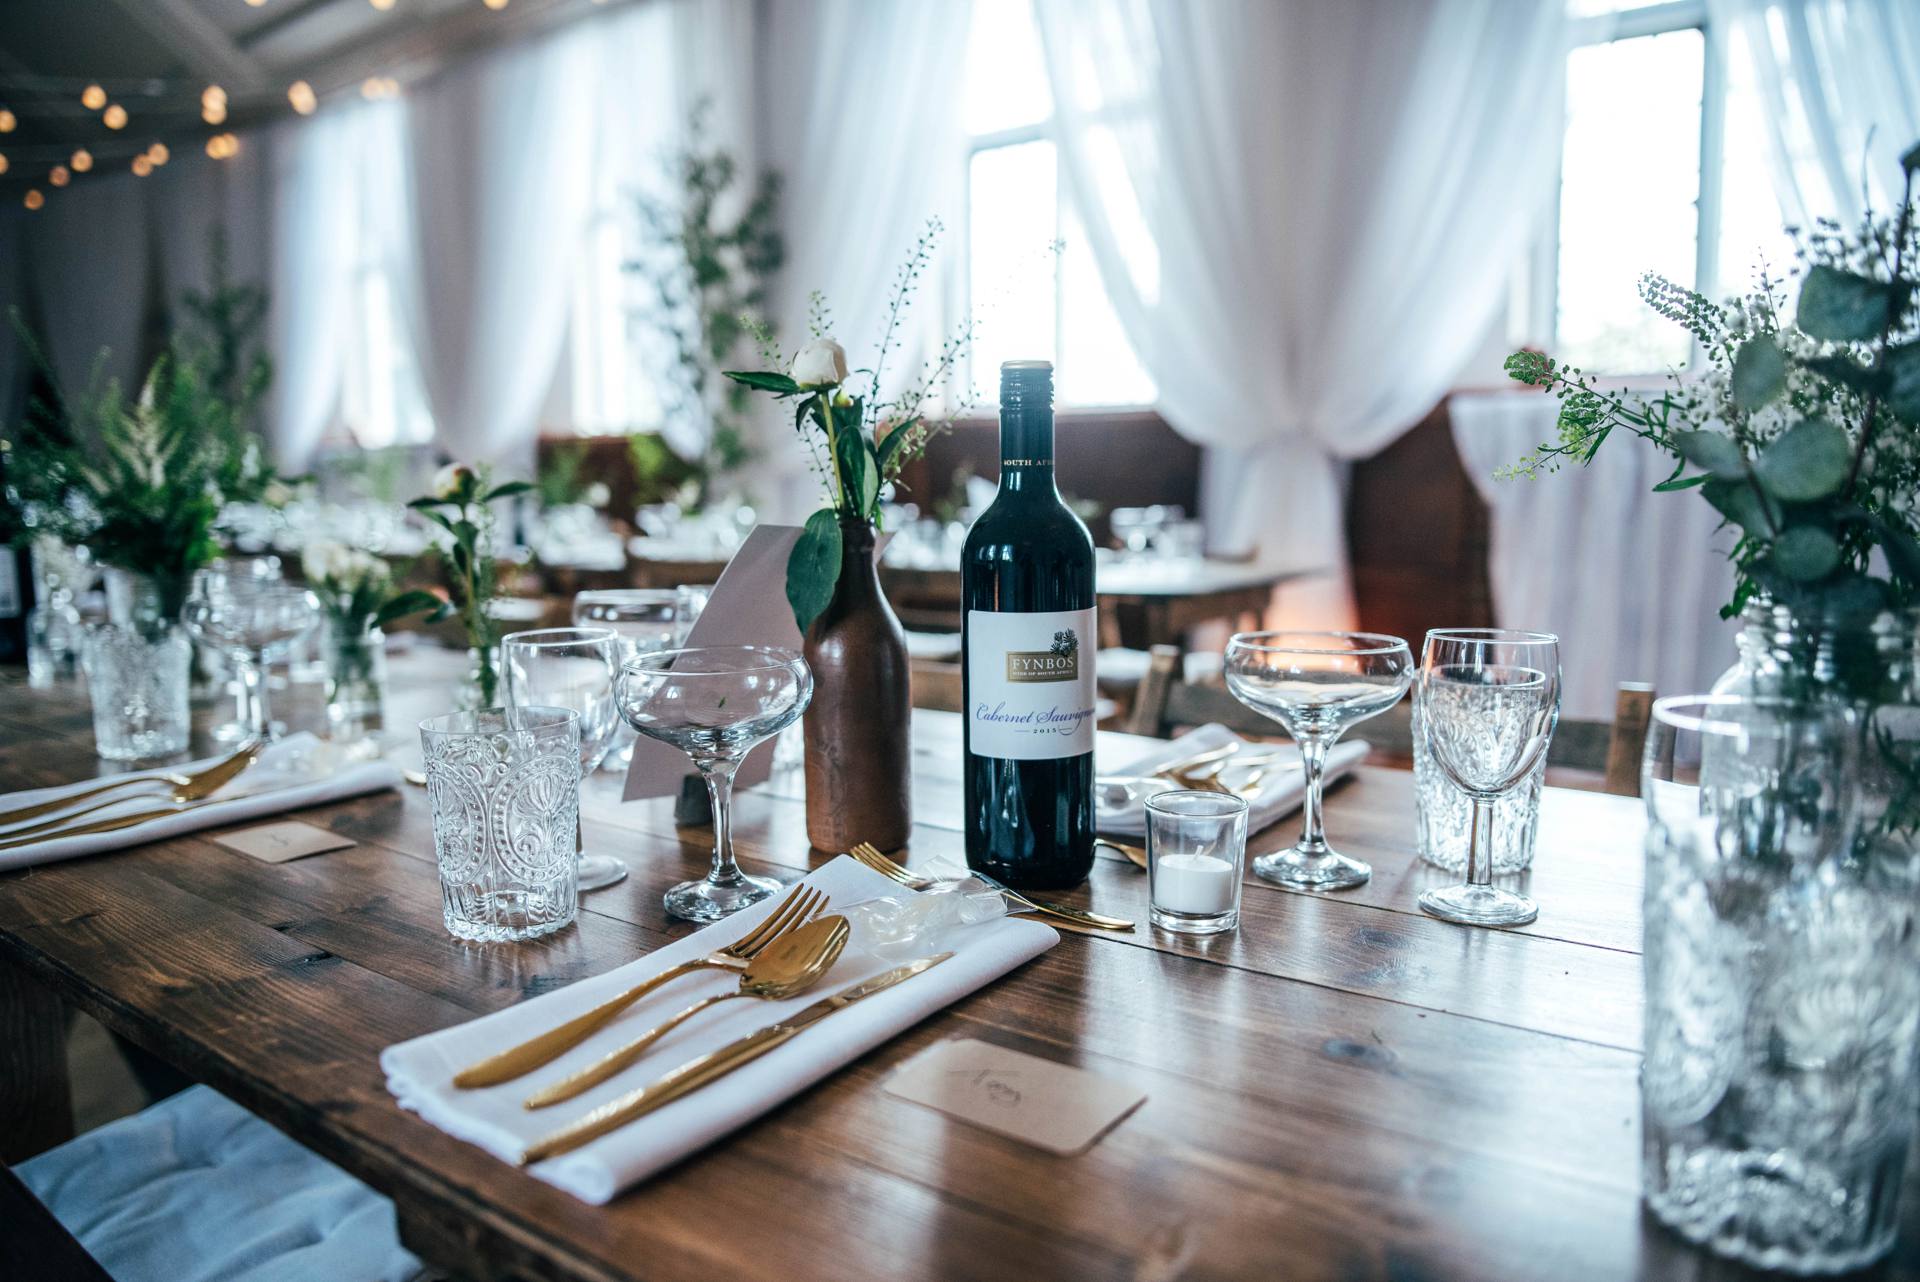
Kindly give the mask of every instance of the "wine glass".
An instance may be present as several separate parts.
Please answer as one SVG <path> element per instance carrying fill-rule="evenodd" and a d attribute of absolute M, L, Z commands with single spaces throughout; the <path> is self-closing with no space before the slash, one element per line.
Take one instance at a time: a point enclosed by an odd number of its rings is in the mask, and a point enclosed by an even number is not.
<path fill-rule="evenodd" d="M 1349 725 L 1386 711 L 1400 701 L 1412 680 L 1412 657 L 1404 639 L 1374 633 L 1277 631 L 1237 634 L 1230 639 L 1224 660 L 1227 689 L 1241 702 L 1282 724 L 1300 748 L 1306 781 L 1302 837 L 1293 848 L 1255 858 L 1252 866 L 1257 875 L 1293 888 L 1321 891 L 1361 885 L 1372 876 L 1369 864 L 1335 852 L 1325 840 L 1322 822 L 1322 783 L 1327 751 Z"/>
<path fill-rule="evenodd" d="M 221 651 L 234 665 L 241 681 L 240 714 L 246 737 L 271 742 L 284 734 L 284 725 L 271 720 L 265 672 L 269 660 L 287 650 L 319 622 L 321 607 L 311 592 L 278 579 L 274 577 L 232 569 L 204 572 L 197 578 L 181 617 L 195 640 Z"/>
<path fill-rule="evenodd" d="M 595 589 L 578 592 L 572 606 L 572 622 L 577 626 L 609 627 L 620 637 L 620 663 L 636 655 L 682 646 L 688 626 L 684 619 L 685 606 L 677 589 Z M 624 772 L 631 760 L 635 733 L 621 721 L 603 763 L 609 768 Z"/>
<path fill-rule="evenodd" d="M 206 591 L 236 591 L 266 583 L 283 582 L 282 563 L 276 555 L 222 558 L 199 570 L 195 577 L 196 589 L 204 584 Z M 206 641 L 224 660 L 221 672 L 209 672 L 209 676 L 221 680 L 235 695 L 234 715 L 225 722 L 216 725 L 208 732 L 217 743 L 237 742 L 249 736 L 255 718 L 252 707 L 253 693 L 237 666 L 230 675 L 224 668 L 233 665 L 226 649 L 214 641 Z"/>
<path fill-rule="evenodd" d="M 1430 633 L 1424 647 L 1417 695 L 1428 748 L 1441 772 L 1472 799 L 1472 831 L 1465 883 L 1425 891 L 1418 900 L 1421 910 L 1447 921 L 1480 926 L 1517 926 L 1535 920 L 1538 905 L 1525 895 L 1492 885 L 1494 802 L 1524 780 L 1546 751 L 1558 718 L 1561 679 L 1557 637 L 1545 632 Z"/>
<path fill-rule="evenodd" d="M 705 778 L 710 792 L 715 841 L 711 872 L 705 879 L 677 884 L 663 897 L 668 914 L 691 921 L 715 921 L 777 892 L 779 882 L 745 875 L 736 864 L 731 844 L 730 813 L 734 773 L 749 750 L 797 720 L 809 704 L 814 689 L 811 671 L 797 652 L 777 647 L 728 646 L 663 651 L 627 659 L 615 685 L 621 715 L 640 733 L 681 748 Z"/>
<path fill-rule="evenodd" d="M 539 629 L 508 634 L 500 643 L 509 722 L 518 708 L 563 708 L 578 714 L 581 778 L 589 778 L 605 756 L 620 719 L 613 695 L 614 675 L 621 657 L 617 632 L 605 627 Z M 606 854 L 580 854 L 578 884 L 582 892 L 615 885 L 629 874 L 625 862 Z M 582 838 L 576 835 L 576 849 L 582 848 Z"/>

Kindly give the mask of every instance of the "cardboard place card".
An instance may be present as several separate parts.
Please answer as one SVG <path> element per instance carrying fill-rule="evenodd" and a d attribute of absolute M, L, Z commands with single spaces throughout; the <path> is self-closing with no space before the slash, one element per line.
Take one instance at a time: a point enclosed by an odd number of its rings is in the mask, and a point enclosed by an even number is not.
<path fill-rule="evenodd" d="M 1123 1082 L 972 1038 L 940 1042 L 905 1062 L 884 1085 L 886 1092 L 1060 1155 L 1079 1155 L 1147 1098 L 1145 1093 Z"/>
<path fill-rule="evenodd" d="M 314 825 L 298 821 L 280 821 L 217 835 L 212 838 L 216 843 L 266 862 L 280 863 L 310 855 L 355 846 L 355 841 Z"/>

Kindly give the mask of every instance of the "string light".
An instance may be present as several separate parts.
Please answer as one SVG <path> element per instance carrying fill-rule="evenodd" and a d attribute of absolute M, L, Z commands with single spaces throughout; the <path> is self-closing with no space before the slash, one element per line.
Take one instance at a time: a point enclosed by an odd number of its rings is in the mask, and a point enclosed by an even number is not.
<path fill-rule="evenodd" d="M 170 157 L 170 151 L 164 143 L 155 141 L 149 148 L 145 154 L 151 165 L 156 167 L 166 164 Z"/>
<path fill-rule="evenodd" d="M 143 153 L 134 157 L 131 163 L 132 172 L 139 177 L 147 177 L 152 171 L 153 165 L 148 156 Z"/>
<path fill-rule="evenodd" d="M 4 154 L 0 154 L 0 175 L 4 175 L 10 166 L 8 161 Z"/>
<path fill-rule="evenodd" d="M 121 105 L 114 103 L 107 106 L 102 116 L 102 121 L 109 129 L 116 130 L 122 129 L 126 125 L 128 118 L 126 110 Z"/>
<path fill-rule="evenodd" d="M 310 84 L 302 79 L 291 84 L 287 91 L 288 100 L 296 113 L 304 116 L 313 114 L 317 107 L 317 97 Z"/>
<path fill-rule="evenodd" d="M 266 0 L 245 0 L 249 7 L 262 7 L 266 2 Z"/>
<path fill-rule="evenodd" d="M 507 6 L 509 0 L 483 0 L 484 5 L 491 10 L 497 11 L 502 10 Z"/>
<path fill-rule="evenodd" d="M 70 174 L 66 166 L 56 165 L 49 173 L 48 180 L 51 185 L 57 188 L 66 186 L 70 180 Z"/>
<path fill-rule="evenodd" d="M 396 97 L 400 91 L 398 81 L 391 77 L 368 77 L 361 86 L 362 97 L 368 101 Z"/>
<path fill-rule="evenodd" d="M 217 126 L 223 124 L 227 117 L 227 109 L 224 102 L 211 105 L 204 105 L 201 113 L 204 123 Z"/>
<path fill-rule="evenodd" d="M 45 204 L 45 196 L 37 189 L 29 189 L 25 195 L 23 203 L 28 210 L 39 210 Z"/>
<path fill-rule="evenodd" d="M 81 95 L 81 100 L 86 109 L 98 111 L 107 104 L 107 96 L 103 88 L 95 82 L 86 86 Z"/>
<path fill-rule="evenodd" d="M 239 148 L 237 137 L 230 132 L 214 135 L 208 139 L 206 145 L 206 154 L 212 159 L 227 159 L 237 155 Z"/>
<path fill-rule="evenodd" d="M 203 108 L 216 107 L 225 108 L 228 104 L 228 96 L 225 90 L 217 84 L 210 84 L 203 90 L 200 100 Z"/>
<path fill-rule="evenodd" d="M 17 119 L 11 110 L 0 108 L 0 133 L 12 133 L 17 126 Z"/>
<path fill-rule="evenodd" d="M 376 10 L 384 12 L 393 9 L 396 0 L 369 0 L 372 7 Z"/>
<path fill-rule="evenodd" d="M 86 173 L 93 167 L 94 159 L 90 152 L 83 148 L 75 151 L 70 160 L 71 170 L 76 173 Z"/>

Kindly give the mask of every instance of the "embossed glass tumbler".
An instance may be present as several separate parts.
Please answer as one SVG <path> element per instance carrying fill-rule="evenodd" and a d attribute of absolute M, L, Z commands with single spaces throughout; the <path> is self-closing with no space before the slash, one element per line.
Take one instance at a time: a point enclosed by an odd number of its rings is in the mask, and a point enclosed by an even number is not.
<path fill-rule="evenodd" d="M 446 928 L 458 938 L 489 942 L 527 940 L 555 932 L 575 920 L 578 897 L 577 831 L 581 774 L 579 713 L 565 708 L 524 707 L 457 712 L 424 721 L 420 724 Z"/>

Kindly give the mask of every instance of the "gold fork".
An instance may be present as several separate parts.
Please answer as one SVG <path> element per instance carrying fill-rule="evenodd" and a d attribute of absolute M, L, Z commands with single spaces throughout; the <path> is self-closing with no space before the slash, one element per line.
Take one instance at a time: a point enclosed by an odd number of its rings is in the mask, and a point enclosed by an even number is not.
<path fill-rule="evenodd" d="M 790 933 L 753 960 L 741 975 L 738 990 L 701 999 L 621 1047 L 575 1073 L 532 1094 L 524 1103 L 530 1111 L 570 1099 L 631 1066 L 660 1038 L 686 1020 L 715 1005 L 737 999 L 783 1000 L 806 991 L 828 973 L 850 939 L 851 926 L 843 916 L 821 917 Z"/>
<path fill-rule="evenodd" d="M 1136 930 L 1136 922 L 1086 911 L 1050 901 L 1033 898 L 1008 887 L 989 876 L 974 870 L 971 874 L 1025 909 L 1081 926 L 1104 930 L 1131 931 Z M 923 890 L 937 883 L 932 879 L 918 876 L 886 856 L 870 843 L 862 842 L 847 853 L 865 866 L 912 890 Z"/>
<path fill-rule="evenodd" d="M 266 746 L 264 740 L 254 739 L 245 743 L 229 757 L 191 774 L 167 773 L 117 779 L 88 790 L 0 813 L 0 826 L 20 823 L 59 811 L 66 811 L 53 821 L 0 834 L 0 840 L 26 836 L 124 801 L 137 798 L 166 799 L 178 805 L 203 799 L 243 772 Z M 122 790 L 152 784 L 163 785 L 158 792 L 130 791 L 94 805 L 68 811 L 73 805 Z"/>
<path fill-rule="evenodd" d="M 454 1086 L 467 1089 L 491 1086 L 513 1079 L 549 1062 L 584 1041 L 638 999 L 670 981 L 702 969 L 743 970 L 751 960 L 784 934 L 807 923 L 827 906 L 829 898 L 810 886 L 799 885 L 762 923 L 740 939 L 701 958 L 683 962 L 628 989 L 596 1007 L 524 1043 L 470 1065 L 453 1078 Z"/>

